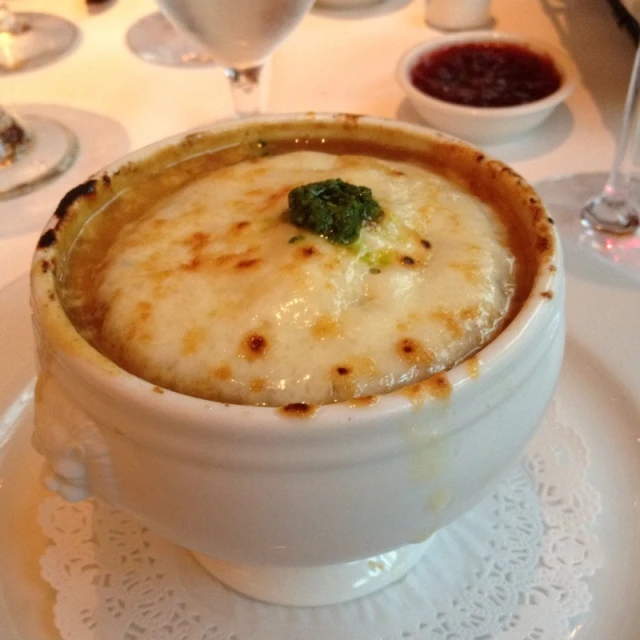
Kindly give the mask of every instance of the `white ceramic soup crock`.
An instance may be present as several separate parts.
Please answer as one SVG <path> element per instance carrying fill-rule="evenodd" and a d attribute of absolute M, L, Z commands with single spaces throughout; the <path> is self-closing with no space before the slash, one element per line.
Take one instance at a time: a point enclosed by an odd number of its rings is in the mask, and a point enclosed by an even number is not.
<path fill-rule="evenodd" d="M 477 503 L 522 453 L 537 426 L 552 395 L 560 369 L 564 337 L 564 280 L 559 242 L 542 204 L 529 186 L 509 168 L 461 142 L 421 127 L 366 117 L 306 114 L 268 117 L 222 123 L 154 144 L 121 160 L 71 192 L 62 201 L 40 239 L 32 265 L 32 307 L 41 370 L 36 391 L 35 447 L 47 458 L 47 485 L 69 501 L 94 495 L 136 516 L 141 522 L 194 553 L 209 571 L 236 590 L 263 600 L 294 605 L 318 605 L 342 601 L 369 593 L 401 577 L 423 555 L 431 535 Z M 82 223 L 138 180 L 149 180 L 168 163 L 226 145 L 281 138 L 304 140 L 332 137 L 391 145 L 407 152 L 436 154 L 443 165 L 463 173 L 473 191 L 506 209 L 524 241 L 528 282 L 523 307 L 498 337 L 466 362 L 423 382 L 368 400 L 311 407 L 303 404 L 281 408 L 222 404 L 163 390 L 124 371 L 90 346 L 69 321 L 58 298 L 59 274 Z"/>

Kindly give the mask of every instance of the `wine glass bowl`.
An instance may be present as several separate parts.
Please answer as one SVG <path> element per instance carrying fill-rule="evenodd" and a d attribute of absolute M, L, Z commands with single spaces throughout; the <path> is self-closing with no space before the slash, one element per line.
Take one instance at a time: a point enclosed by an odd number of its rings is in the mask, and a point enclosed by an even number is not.
<path fill-rule="evenodd" d="M 130 50 L 136 55 L 147 62 L 161 65 L 179 67 L 191 67 L 212 65 L 215 61 L 204 49 L 180 31 L 160 12 L 155 12 L 144 16 L 134 23 L 129 29 L 126 35 L 126 41 Z"/>

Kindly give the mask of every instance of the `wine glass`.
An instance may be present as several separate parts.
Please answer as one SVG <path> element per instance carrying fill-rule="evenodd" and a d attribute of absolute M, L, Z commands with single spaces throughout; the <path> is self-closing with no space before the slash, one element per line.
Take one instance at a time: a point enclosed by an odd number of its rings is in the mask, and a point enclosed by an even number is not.
<path fill-rule="evenodd" d="M 218 64 L 222 65 L 230 82 L 236 114 L 240 117 L 260 113 L 262 100 L 260 79 L 266 59 L 297 25 L 311 8 L 314 0 L 158 0 L 161 10 L 177 25 L 212 53 Z"/>
<path fill-rule="evenodd" d="M 53 120 L 28 113 L 19 116 L 10 114 L 0 105 L 0 200 L 5 200 L 29 192 L 64 172 L 74 161 L 78 153 L 78 144 L 76 136 L 63 125 Z"/>
<path fill-rule="evenodd" d="M 139 57 L 148 62 L 169 66 L 203 66 L 212 64 L 214 61 L 212 57 L 207 51 L 181 32 L 160 12 L 155 12 L 141 18 L 131 26 L 126 35 L 127 44 L 130 50 Z"/>
<path fill-rule="evenodd" d="M 625 102 L 621 126 L 618 136 L 611 168 L 608 174 L 598 173 L 578 174 L 542 181 L 535 185 L 540 196 L 559 226 L 560 231 L 577 240 L 580 247 L 586 247 L 599 257 L 615 265 L 630 267 L 640 276 L 640 182 L 633 176 L 633 167 L 638 164 L 637 158 L 640 120 L 640 101 L 638 97 L 640 89 L 640 46 L 636 52 L 633 68 Z"/>
<path fill-rule="evenodd" d="M 77 38 L 78 30 L 72 23 L 60 17 L 48 14 L 33 12 L 11 12 L 6 3 L 0 2 L 0 74 L 33 69 L 48 64 L 69 50 Z"/>

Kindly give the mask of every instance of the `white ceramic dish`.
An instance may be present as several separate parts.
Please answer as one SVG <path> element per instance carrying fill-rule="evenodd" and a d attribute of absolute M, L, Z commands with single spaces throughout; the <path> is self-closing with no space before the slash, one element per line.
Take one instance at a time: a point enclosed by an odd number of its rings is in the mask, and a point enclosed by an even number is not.
<path fill-rule="evenodd" d="M 503 472 L 519 457 L 539 422 L 554 389 L 561 363 L 564 337 L 564 277 L 559 242 L 534 192 L 513 171 L 462 143 L 406 123 L 332 115 L 278 116 L 229 122 L 155 144 L 118 162 L 76 192 L 63 216 L 53 218 L 36 251 L 32 273 L 34 316 L 43 371 L 39 388 L 43 406 L 36 439 L 50 464 L 49 486 L 72 501 L 93 493 L 139 518 L 152 529 L 198 554 L 200 561 L 223 582 L 255 598 L 286 604 L 321 605 L 365 595 L 400 578 L 421 558 L 430 535 L 474 505 L 493 488 Z M 79 337 L 57 300 L 54 264 L 61 264 L 80 222 L 129 184 L 122 175 L 140 175 L 140 167 L 153 153 L 176 145 L 183 157 L 250 135 L 263 139 L 320 135 L 392 141 L 394 146 L 451 156 L 466 179 L 479 183 L 509 208 L 526 234 L 532 276 L 524 306 L 498 337 L 476 355 L 477 369 L 463 363 L 425 382 L 381 396 L 366 406 L 345 402 L 305 409 L 301 417 L 291 417 L 282 408 L 228 405 L 164 391 L 118 368 Z M 370 562 L 384 562 L 390 570 L 372 575 Z"/>
<path fill-rule="evenodd" d="M 640 596 L 640 585 L 635 568 L 640 565 L 640 428 L 640 373 L 637 359 L 627 355 L 640 352 L 640 338 L 632 320 L 640 314 L 640 290 L 632 291 L 614 283 L 610 286 L 601 274 L 592 282 L 593 265 L 585 261 L 573 265 L 581 279 L 568 278 L 568 337 L 567 352 L 556 396 L 559 418 L 579 429 L 590 451 L 589 477 L 602 498 L 603 510 L 594 528 L 602 544 L 604 565 L 589 586 L 593 599 L 588 613 L 578 619 L 562 638 L 593 640 L 614 637 L 618 640 L 637 640 L 640 612 L 636 606 Z M 38 531 L 36 520 L 37 509 L 45 494 L 40 485 L 39 478 L 42 461 L 30 447 L 31 403 L 18 402 L 22 390 L 29 387 L 36 372 L 32 359 L 33 341 L 29 324 L 28 279 L 24 277 L 0 292 L 0 333 L 4 338 L 0 367 L 0 426 L 0 600 L 0 627 L 2 640 L 61 640 L 53 625 L 53 593 L 38 572 L 38 561 L 48 542 Z M 522 636 L 507 630 L 500 633 L 501 640 L 522 640 Z M 353 625 L 358 626 L 359 608 L 353 608 Z M 276 607 L 263 615 L 281 616 L 281 610 Z M 600 333 L 603 327 L 610 329 L 605 337 Z M 375 609 L 375 599 L 366 601 Z M 401 633 L 389 640 L 401 640 Z"/>
<path fill-rule="evenodd" d="M 530 37 L 491 31 L 470 31 L 437 37 L 412 48 L 403 55 L 398 64 L 396 73 L 397 79 L 415 109 L 427 123 L 438 129 L 450 133 L 475 144 L 499 144 L 525 133 L 536 127 L 549 117 L 553 111 L 569 97 L 576 86 L 577 74 L 574 64 L 566 54 L 556 48 Z M 537 53 L 550 56 L 562 76 L 562 84 L 554 93 L 543 99 L 519 106 L 490 108 L 465 106 L 451 103 L 430 96 L 416 88 L 411 81 L 411 71 L 421 57 L 448 46 L 478 42 L 488 42 L 511 43 L 525 47 Z"/>

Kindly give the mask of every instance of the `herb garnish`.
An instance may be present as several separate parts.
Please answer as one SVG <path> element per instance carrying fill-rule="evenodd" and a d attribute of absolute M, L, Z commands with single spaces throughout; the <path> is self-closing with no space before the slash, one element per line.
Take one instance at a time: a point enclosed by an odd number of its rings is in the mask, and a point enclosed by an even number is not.
<path fill-rule="evenodd" d="M 289 207 L 289 219 L 295 225 L 309 230 L 324 237 L 331 242 L 346 245 L 357 241 L 364 221 L 376 221 L 382 214 L 382 209 L 373 197 L 371 189 L 347 183 L 340 179 L 331 179 L 325 181 L 307 184 L 291 190 L 288 197 Z"/>

